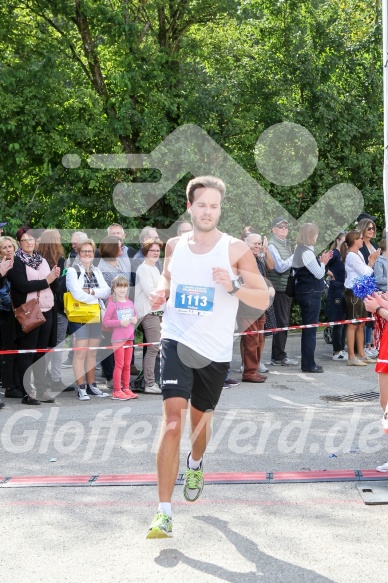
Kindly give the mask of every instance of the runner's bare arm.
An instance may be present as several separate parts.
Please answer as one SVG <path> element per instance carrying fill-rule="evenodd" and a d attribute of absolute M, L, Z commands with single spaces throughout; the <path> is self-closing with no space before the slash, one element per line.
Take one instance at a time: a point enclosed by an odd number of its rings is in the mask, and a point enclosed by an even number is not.
<path fill-rule="evenodd" d="M 169 297 L 170 285 L 170 281 L 171 277 L 169 272 L 168 267 L 170 261 L 177 242 L 180 237 L 176 237 L 167 241 L 166 245 L 164 262 L 163 269 L 162 273 L 158 282 L 156 291 L 152 292 L 149 298 L 152 310 L 157 310 L 165 301 Z"/>

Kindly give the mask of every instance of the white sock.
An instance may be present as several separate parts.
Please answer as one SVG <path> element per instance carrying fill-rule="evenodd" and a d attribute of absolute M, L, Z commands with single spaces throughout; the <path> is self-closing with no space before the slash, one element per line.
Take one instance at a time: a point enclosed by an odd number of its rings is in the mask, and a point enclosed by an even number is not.
<path fill-rule="evenodd" d="M 158 508 L 158 512 L 161 511 L 168 515 L 171 519 L 172 515 L 172 513 L 171 502 L 160 502 Z"/>
<path fill-rule="evenodd" d="M 190 469 L 195 470 L 199 469 L 202 460 L 202 456 L 199 461 L 197 461 L 192 458 L 192 454 L 190 453 L 188 464 Z"/>

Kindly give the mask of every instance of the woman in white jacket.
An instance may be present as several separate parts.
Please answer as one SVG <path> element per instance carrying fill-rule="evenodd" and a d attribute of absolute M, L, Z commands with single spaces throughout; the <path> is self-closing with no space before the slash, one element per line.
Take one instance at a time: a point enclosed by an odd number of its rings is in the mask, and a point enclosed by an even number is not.
<path fill-rule="evenodd" d="M 143 365 L 145 385 L 145 392 L 160 394 L 161 390 L 155 381 L 155 376 L 154 372 L 157 353 L 158 355 L 161 332 L 161 318 L 163 313 L 164 305 L 160 307 L 158 311 L 152 311 L 149 300 L 150 293 L 155 291 L 160 277 L 160 272 L 156 265 L 159 259 L 162 246 L 162 242 L 158 239 L 146 239 L 143 243 L 141 249 L 145 259 L 143 263 L 138 267 L 136 274 L 135 299 L 135 307 L 137 316 L 143 328 L 146 342 L 155 343 L 153 346 L 148 346 L 144 359 Z"/>
<path fill-rule="evenodd" d="M 96 247 L 93 240 L 88 239 L 78 244 L 77 249 L 79 260 L 77 266 L 69 268 L 66 275 L 66 286 L 68 290 L 76 300 L 90 304 L 101 304 L 103 300 L 109 298 L 110 290 L 100 270 L 93 265 L 93 261 Z M 89 400 L 91 395 L 99 397 L 107 397 L 108 393 L 104 393 L 96 386 L 95 379 L 96 351 L 91 350 L 74 351 L 73 368 L 78 388 L 78 400 Z M 69 322 L 69 332 L 74 335 L 73 347 L 95 348 L 99 346 L 101 335 L 101 322 L 92 324 L 85 324 Z"/>

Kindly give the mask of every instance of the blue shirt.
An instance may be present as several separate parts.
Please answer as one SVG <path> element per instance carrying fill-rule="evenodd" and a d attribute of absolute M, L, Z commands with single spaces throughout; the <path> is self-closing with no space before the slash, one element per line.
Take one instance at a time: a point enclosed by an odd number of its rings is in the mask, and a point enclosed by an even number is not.
<path fill-rule="evenodd" d="M 341 260 L 341 255 L 338 249 L 334 249 L 332 257 L 327 264 L 327 269 L 331 271 L 336 281 L 338 281 L 344 285 L 345 279 L 345 263 Z"/>

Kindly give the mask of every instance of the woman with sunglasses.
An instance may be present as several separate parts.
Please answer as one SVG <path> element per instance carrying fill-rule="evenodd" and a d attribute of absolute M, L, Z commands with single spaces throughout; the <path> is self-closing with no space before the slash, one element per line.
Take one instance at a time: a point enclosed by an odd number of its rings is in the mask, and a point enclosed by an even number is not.
<path fill-rule="evenodd" d="M 360 250 L 360 252 L 364 259 L 366 264 L 368 264 L 369 256 L 377 250 L 377 245 L 373 239 L 376 235 L 376 224 L 369 218 L 364 218 L 357 223 L 357 230 L 360 230 L 363 238 L 363 244 Z M 377 358 L 377 351 L 372 348 L 372 337 L 374 326 L 374 322 L 371 321 L 366 323 L 364 330 L 364 345 L 366 354 L 373 358 Z"/>

